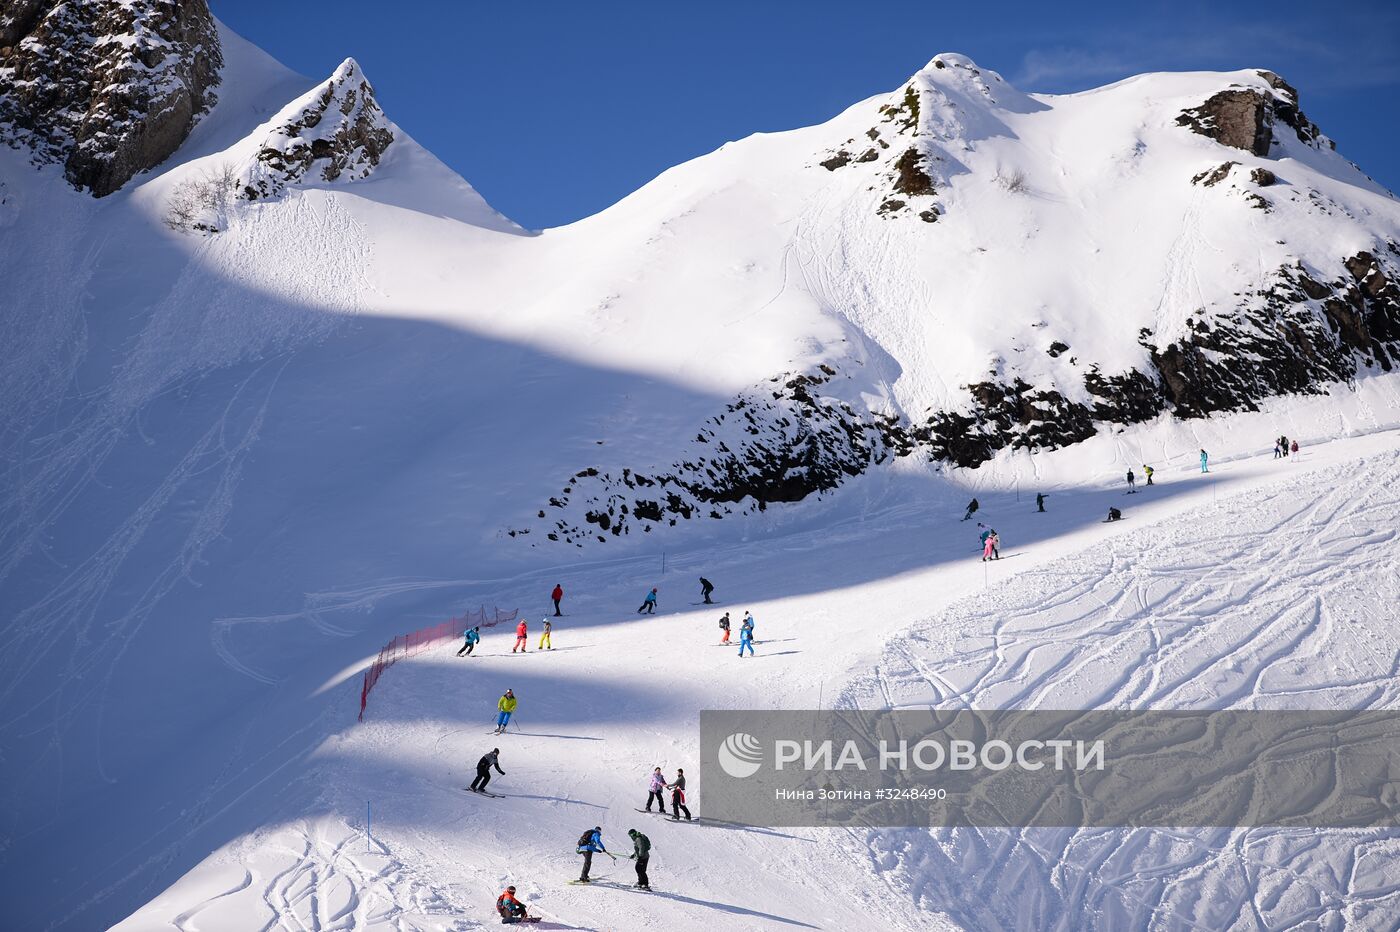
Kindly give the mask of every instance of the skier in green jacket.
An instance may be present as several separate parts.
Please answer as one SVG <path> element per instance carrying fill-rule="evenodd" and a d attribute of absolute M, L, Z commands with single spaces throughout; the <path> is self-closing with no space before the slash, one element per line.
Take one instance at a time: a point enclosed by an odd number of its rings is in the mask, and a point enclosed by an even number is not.
<path fill-rule="evenodd" d="M 635 886 L 641 889 L 650 890 L 647 868 L 651 846 L 649 838 L 634 828 L 627 832 L 634 845 L 634 851 L 629 857 L 634 858 L 637 881 Z"/>

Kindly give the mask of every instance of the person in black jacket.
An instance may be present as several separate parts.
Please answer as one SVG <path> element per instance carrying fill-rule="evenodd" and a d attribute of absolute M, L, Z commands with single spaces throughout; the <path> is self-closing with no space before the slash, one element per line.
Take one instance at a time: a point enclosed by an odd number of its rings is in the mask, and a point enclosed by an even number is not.
<path fill-rule="evenodd" d="M 630 857 L 634 859 L 637 878 L 636 887 L 650 891 L 647 869 L 651 844 L 649 838 L 644 834 L 635 829 L 631 829 L 627 832 L 634 844 L 634 850 Z"/>
<path fill-rule="evenodd" d="M 714 589 L 713 583 L 701 576 L 699 580 L 702 590 L 702 596 L 704 604 L 713 604 L 710 595 Z"/>
<path fill-rule="evenodd" d="M 968 505 L 963 521 L 969 520 L 973 514 L 977 512 L 979 508 L 979 504 L 976 498 L 972 498 Z"/>
<path fill-rule="evenodd" d="M 497 772 L 504 776 L 504 772 L 499 766 L 498 758 L 499 748 L 494 748 L 480 759 L 477 766 L 477 775 L 470 788 L 472 791 L 485 792 L 491 778 L 490 770 L 493 765 Z"/>
<path fill-rule="evenodd" d="M 682 810 L 686 821 L 691 821 L 691 814 L 685 803 L 685 788 L 686 782 L 683 769 L 678 768 L 676 780 L 668 786 L 672 793 L 673 820 L 680 820 Z"/>

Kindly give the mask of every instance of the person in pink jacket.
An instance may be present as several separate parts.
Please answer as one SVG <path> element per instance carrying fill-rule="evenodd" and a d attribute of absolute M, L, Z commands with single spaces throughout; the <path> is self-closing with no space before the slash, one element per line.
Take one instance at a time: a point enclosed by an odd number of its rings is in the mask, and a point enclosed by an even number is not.
<path fill-rule="evenodd" d="M 999 546 L 999 539 L 996 533 L 992 532 L 987 537 L 984 543 L 984 547 L 982 561 L 986 561 L 994 558 L 999 559 L 998 544 Z"/>
<path fill-rule="evenodd" d="M 662 794 L 666 786 L 666 782 L 660 767 L 656 767 L 650 776 L 648 783 L 648 795 L 645 811 L 650 812 L 653 800 L 657 803 L 659 813 L 664 815 L 666 811 L 666 804 Z"/>
<path fill-rule="evenodd" d="M 522 653 L 528 650 L 527 643 L 527 622 L 522 618 L 517 627 L 517 641 L 511 652 L 514 653 L 519 649 Z"/>

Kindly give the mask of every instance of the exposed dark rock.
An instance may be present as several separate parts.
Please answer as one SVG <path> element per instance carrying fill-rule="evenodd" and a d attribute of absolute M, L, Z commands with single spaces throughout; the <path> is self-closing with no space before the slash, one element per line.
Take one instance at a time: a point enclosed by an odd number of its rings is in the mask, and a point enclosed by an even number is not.
<path fill-rule="evenodd" d="M 1272 127 L 1277 121 L 1290 127 L 1300 141 L 1318 149 L 1325 142 L 1334 149 L 1336 145 L 1325 138 L 1316 125 L 1309 121 L 1299 108 L 1297 90 L 1272 72 L 1260 71 L 1259 75 L 1267 80 L 1271 91 L 1236 86 L 1219 92 L 1197 107 L 1185 110 L 1177 118 L 1177 124 L 1214 139 L 1222 144 L 1247 151 L 1259 156 L 1268 156 L 1275 138 Z"/>
<path fill-rule="evenodd" d="M 1192 177 L 1192 184 L 1201 184 L 1206 187 L 1211 187 L 1228 177 L 1233 167 L 1240 163 L 1233 161 L 1228 161 L 1213 169 L 1201 172 Z"/>
<path fill-rule="evenodd" d="M 935 194 L 933 183 L 923 166 L 924 158 L 915 147 L 911 147 L 904 152 L 895 163 L 896 176 L 893 188 L 896 192 L 912 196 L 926 196 Z"/>
<path fill-rule="evenodd" d="M 1177 119 L 1178 125 L 1186 126 L 1198 133 L 1214 139 L 1222 144 L 1264 156 L 1268 154 L 1272 138 L 1267 119 L 1267 97 L 1257 90 L 1238 89 L 1221 91 L 1206 100 L 1201 106 L 1184 111 Z"/>
<path fill-rule="evenodd" d="M 878 213 L 883 214 L 891 214 L 903 209 L 906 205 L 906 201 L 892 198 L 882 202 L 878 209 Z"/>
<path fill-rule="evenodd" d="M 862 163 L 871 162 L 877 160 L 879 156 L 879 152 L 873 148 L 869 148 L 856 159 L 856 161 Z"/>
<path fill-rule="evenodd" d="M 101 197 L 116 191 L 137 173 L 162 163 L 185 139 L 199 116 L 212 106 L 222 60 L 215 24 L 204 0 L 90 0 L 86 3 L 57 0 L 9 0 L 0 14 L 0 139 L 17 148 L 29 148 L 36 164 L 63 163 L 71 184 Z"/>
<path fill-rule="evenodd" d="M 1046 352 L 1053 358 L 1057 358 L 1063 353 L 1067 351 L 1070 347 L 1062 342 L 1058 341 L 1053 341 Z"/>
<path fill-rule="evenodd" d="M 301 113 L 276 128 L 263 143 L 257 157 L 258 166 L 243 187 L 243 196 L 252 199 L 279 195 L 289 185 L 304 181 L 328 182 L 362 179 L 371 173 L 394 140 L 391 127 L 374 97 L 374 91 L 352 58 L 344 61 Z"/>
<path fill-rule="evenodd" d="M 939 216 L 939 212 L 935 207 L 921 211 L 919 214 L 919 218 L 925 222 L 936 222 Z"/>
<path fill-rule="evenodd" d="M 850 163 L 851 159 L 850 153 L 844 149 L 838 151 L 835 155 L 819 163 L 823 167 L 830 171 L 834 171 Z"/>
<path fill-rule="evenodd" d="M 1276 181 L 1276 177 L 1275 173 L 1265 168 L 1257 167 L 1251 171 L 1251 180 L 1257 185 L 1264 187 L 1273 185 Z"/>

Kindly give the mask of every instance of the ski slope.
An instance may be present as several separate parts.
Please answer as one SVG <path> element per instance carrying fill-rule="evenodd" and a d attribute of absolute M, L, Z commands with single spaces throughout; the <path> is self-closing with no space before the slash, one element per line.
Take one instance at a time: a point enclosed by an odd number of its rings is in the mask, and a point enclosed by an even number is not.
<path fill-rule="evenodd" d="M 1112 479 L 1056 488 L 1043 515 L 1013 489 L 981 491 L 981 515 L 1002 533 L 1003 560 L 985 567 L 977 558 L 975 522 L 961 523 L 961 501 L 921 501 L 774 540 L 669 556 L 664 577 L 658 561 L 617 560 L 569 571 L 552 651 L 512 657 L 513 632 L 488 632 L 478 658 L 455 658 L 456 643 L 389 669 L 374 692 L 365 724 L 354 725 L 355 678 L 333 687 L 344 705 L 323 720 L 328 732 L 296 773 L 279 776 L 283 809 L 265 828 L 231 843 L 118 928 L 219 928 L 219 917 L 244 916 L 267 928 L 467 928 L 496 924 L 489 905 L 507 882 L 549 919 L 541 928 L 579 929 L 1010 928 L 1276 928 L 1299 922 L 1373 928 L 1396 908 L 1400 837 L 1388 832 L 855 830 L 751 829 L 704 823 L 705 791 L 693 781 L 699 709 L 852 707 L 1375 708 L 1393 705 L 1400 638 L 1391 623 L 1397 594 L 1400 433 L 1389 431 L 1306 447 L 1298 461 L 1275 461 L 1258 452 L 1216 464 L 1206 477 L 1185 463 L 1157 471 L 1157 485 L 1128 497 Z M 624 854 L 629 826 L 651 835 L 653 893 L 563 885 L 579 869 L 572 842 L 592 823 Z M 691 808 L 703 821 L 689 826 L 638 813 L 651 766 L 692 773 Z M 555 570 L 487 583 L 451 582 L 432 596 L 449 605 L 508 591 L 544 613 Z M 754 612 L 760 635 L 755 659 L 718 645 L 717 614 Z M 466 794 L 477 757 L 501 747 L 500 800 Z M 515 728 L 500 739 L 490 734 L 496 699 L 508 686 L 521 698 Z M 660 614 L 637 618 L 634 607 L 650 584 L 660 585 Z M 631 865 L 598 857 L 593 874 L 627 882 Z M 716 580 L 719 606 L 699 608 L 697 575 Z M 1108 503 L 1124 508 L 1123 523 L 1101 524 Z M 1051 469 L 1076 463 L 1067 451 L 1045 457 Z M 373 841 L 364 836 L 365 803 L 373 806 Z"/>
<path fill-rule="evenodd" d="M 1006 450 L 973 471 L 906 455 L 797 502 L 746 500 L 740 513 L 639 530 L 626 538 L 550 547 L 551 500 L 586 471 L 656 473 L 697 455 L 699 430 L 743 394 L 829 363 L 840 373 L 822 389 L 861 418 L 963 406 L 969 379 L 1028 377 L 1081 398 L 1082 372 L 1095 362 L 1110 374 L 1142 363 L 1141 326 L 1169 336 L 1197 308 L 1231 307 L 1288 263 L 1344 281 L 1343 256 L 1400 238 L 1397 203 L 1337 154 L 1285 139 L 1274 159 L 1245 157 L 1174 125 L 1176 113 L 1226 83 L 1260 84 L 1259 73 L 1153 75 L 1065 98 L 1020 93 L 961 56 L 941 55 L 899 89 L 857 104 L 823 125 L 747 138 L 673 169 L 603 213 L 558 230 L 522 231 L 381 113 L 394 142 L 371 173 L 338 182 L 303 178 L 278 196 L 234 204 L 209 235 L 175 232 L 162 221 L 178 186 L 228 165 L 238 175 L 335 81 L 361 76 L 348 59 L 326 82 L 298 76 L 221 27 L 225 68 L 218 101 L 171 159 L 100 201 L 68 188 L 59 170 L 0 145 L 0 892 L 15 928 L 277 928 L 474 928 L 507 879 L 566 928 L 827 928 L 1033 925 L 1083 920 L 1118 875 L 1102 868 L 1075 894 L 1053 872 L 1056 839 L 1037 839 L 1042 861 L 981 857 L 933 879 L 938 857 L 1016 839 L 755 831 L 703 825 L 654 827 L 656 896 L 564 887 L 579 831 L 600 821 L 618 846 L 651 765 L 693 769 L 699 709 L 907 703 L 1057 694 L 1062 669 L 1099 702 L 1250 700 L 1297 661 L 1294 689 L 1380 702 L 1372 681 L 1329 665 L 1338 651 L 1277 639 L 1267 598 L 1251 596 L 1214 634 L 1145 647 L 1111 617 L 1087 612 L 1025 657 L 968 613 L 1034 614 L 1016 593 L 1061 558 L 1090 575 L 1065 597 L 1137 584 L 1101 561 L 1156 540 L 1140 563 L 1190 578 L 1193 541 L 1169 541 L 1171 523 L 1226 537 L 1213 509 L 1285 488 L 1317 501 L 1334 474 L 1368 489 L 1400 426 L 1400 378 L 1370 366 L 1322 394 L 1271 398 L 1257 411 L 1183 422 L 1166 415 L 1050 453 Z M 568 591 L 553 653 L 506 657 L 492 632 L 478 660 L 439 651 L 388 671 L 356 726 L 359 675 L 384 641 L 482 603 L 540 616 L 554 582 Z M 938 221 L 879 214 L 893 161 L 917 128 L 938 158 Z M 1394 552 L 1378 523 L 1323 597 L 1385 651 L 1381 590 L 1352 570 Z M 463 795 L 501 689 L 519 693 L 521 733 L 502 737 L 501 801 Z M 1194 187 L 1189 178 L 1229 157 L 1280 170 L 1273 211 L 1248 208 L 1240 186 Z M 726 609 L 756 613 L 760 656 L 742 661 L 714 645 L 716 611 L 692 605 L 703 572 Z M 1004 536 L 1006 560 L 983 568 L 957 516 L 973 493 Z M 1126 468 L 1154 462 L 1162 487 L 1134 498 L 1123 526 L 1099 524 Z M 823 160 L 875 127 L 892 145 L 879 159 L 828 171 Z M 1084 654 L 1106 634 L 1122 641 L 1121 664 L 1161 662 L 1162 669 L 1119 677 Z M 1026 913 L 988 912 L 980 883 L 1024 883 Z M 1280 551 L 1272 568 L 1285 580 L 1344 552 Z M 1280 431 L 1304 442 L 1302 463 L 1259 460 Z M 648 587 L 660 584 L 662 615 L 638 620 L 631 611 Z M 925 107 L 903 131 L 892 114 L 911 86 Z M 1200 445 L 1217 457 L 1210 484 L 1192 474 Z M 1318 909 L 1364 908 L 1358 884 Z M 1258 579 L 1227 574 L 1200 583 L 1217 593 Z M 1230 648 L 1258 629 L 1275 654 Z M 1049 515 L 1028 513 L 1035 491 L 1051 493 Z M 1044 352 L 1060 336 L 1075 353 Z"/>

